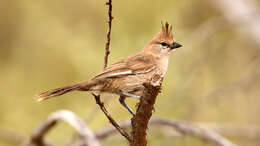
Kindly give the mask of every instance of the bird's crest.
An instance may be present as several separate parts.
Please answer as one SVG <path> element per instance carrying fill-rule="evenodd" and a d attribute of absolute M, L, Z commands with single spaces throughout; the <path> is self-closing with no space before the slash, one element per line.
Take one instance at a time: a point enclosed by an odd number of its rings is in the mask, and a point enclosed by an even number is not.
<path fill-rule="evenodd" d="M 169 25 L 167 21 L 164 25 L 162 22 L 162 27 L 160 32 L 158 33 L 157 34 L 152 40 L 152 41 L 161 42 L 166 42 L 170 44 L 174 43 L 173 42 L 172 26 Z"/>

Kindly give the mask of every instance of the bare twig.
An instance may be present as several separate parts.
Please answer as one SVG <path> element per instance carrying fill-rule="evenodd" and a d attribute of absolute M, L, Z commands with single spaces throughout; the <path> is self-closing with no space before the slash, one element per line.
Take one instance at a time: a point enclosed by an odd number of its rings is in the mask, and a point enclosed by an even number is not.
<path fill-rule="evenodd" d="M 100 99 L 100 95 L 95 95 L 93 92 L 92 94 L 95 98 L 96 102 L 99 106 L 100 108 L 109 120 L 112 125 L 119 131 L 121 135 L 125 137 L 128 141 L 130 141 L 130 137 L 128 133 L 121 128 L 120 127 L 110 115 L 106 109 L 103 103 Z M 108 59 L 108 55 L 110 54 L 109 48 L 110 44 L 110 38 L 111 34 L 112 20 L 113 19 L 112 12 L 112 0 L 108 0 L 108 2 L 106 2 L 106 6 L 107 4 L 109 8 L 108 9 L 108 14 L 109 18 L 108 25 L 107 38 L 105 50 L 104 64 L 104 68 L 108 67 L 107 66 Z"/>
<path fill-rule="evenodd" d="M 92 94 L 95 98 L 96 102 L 100 107 L 100 108 L 109 120 L 112 125 L 119 131 L 121 135 L 125 137 L 128 141 L 130 141 L 130 137 L 128 133 L 121 128 L 110 115 L 104 106 L 105 105 L 101 102 L 100 97 L 100 95 L 96 95 L 92 93 Z"/>
<path fill-rule="evenodd" d="M 49 130 L 55 126 L 58 121 L 62 121 L 66 122 L 76 129 L 80 137 L 84 143 L 84 145 L 93 146 L 100 146 L 100 144 L 98 140 L 97 140 L 95 136 L 92 132 L 85 124 L 83 120 L 77 116 L 72 112 L 67 110 L 61 110 L 53 113 L 35 129 L 31 136 L 29 141 L 27 143 L 22 145 L 28 145 L 33 144 L 39 146 L 47 146 L 51 145 L 44 140 L 44 136 Z"/>
<path fill-rule="evenodd" d="M 117 130 L 114 126 L 110 125 L 107 126 L 95 132 L 96 137 L 101 140 L 102 139 L 104 139 L 113 134 L 117 132 Z M 128 120 L 123 120 L 125 121 L 121 121 L 117 124 L 122 128 L 125 129 L 131 126 L 131 122 Z"/>
<path fill-rule="evenodd" d="M 170 119 L 160 118 L 153 118 L 149 121 L 149 125 L 156 125 L 170 127 L 172 128 L 181 134 L 183 134 L 200 138 L 201 139 L 211 142 L 217 145 L 218 146 L 237 146 L 225 138 L 219 135 L 219 134 L 212 130 L 210 125 L 206 126 L 205 125 L 207 124 L 198 124 L 204 126 L 198 126 L 198 125 L 187 122 Z M 111 126 L 108 126 L 96 132 L 95 133 L 97 138 L 99 139 L 103 139 L 107 137 L 116 132 L 115 128 Z M 119 123 L 119 124 L 121 128 L 126 128 L 131 126 L 131 124 L 129 120 L 126 120 Z M 213 129 L 219 129 L 214 126 Z"/>
<path fill-rule="evenodd" d="M 131 120 L 132 129 L 131 134 L 131 141 L 130 146 L 146 146 L 147 144 L 146 136 L 146 132 L 149 120 L 150 120 L 152 113 L 155 101 L 158 94 L 160 92 L 162 79 L 160 76 L 161 75 L 155 75 L 153 79 L 155 81 L 152 81 L 149 83 L 144 84 L 145 88 L 145 89 L 141 98 L 139 104 L 136 114 Z"/>
<path fill-rule="evenodd" d="M 98 106 L 95 106 L 90 113 L 89 116 L 87 116 L 85 120 L 88 124 L 89 123 L 93 122 L 97 115 L 97 112 L 100 110 Z M 110 102 L 112 98 L 103 98 L 103 102 L 102 100 L 103 104 L 109 104 L 109 102 Z"/>
<path fill-rule="evenodd" d="M 108 16 L 109 18 L 108 23 L 107 38 L 105 49 L 104 65 L 104 68 L 108 67 L 107 66 L 108 59 L 108 55 L 110 54 L 109 48 L 110 44 L 110 41 L 111 37 L 110 39 L 111 34 L 112 20 L 113 19 L 112 12 L 112 0 L 108 0 L 108 2 L 106 2 L 106 5 L 108 5 Z"/>

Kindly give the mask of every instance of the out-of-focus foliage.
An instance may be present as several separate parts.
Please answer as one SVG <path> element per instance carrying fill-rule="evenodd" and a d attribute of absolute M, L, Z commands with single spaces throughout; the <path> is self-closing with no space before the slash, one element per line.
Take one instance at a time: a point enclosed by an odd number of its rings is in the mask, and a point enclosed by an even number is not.
<path fill-rule="evenodd" d="M 220 12 L 209 1 L 203 0 L 183 1 L 171 0 L 160 1 L 138 0 L 119 1 L 115 0 L 113 4 L 113 14 L 114 18 L 112 29 L 111 52 L 109 63 L 113 62 L 139 51 L 149 39 L 161 29 L 161 22 L 167 21 L 173 25 L 174 39 L 184 46 L 172 54 L 169 64 L 169 69 L 163 84 L 163 90 L 156 103 L 154 116 L 172 118 L 197 122 L 244 124 L 248 125 L 252 124 L 259 125 L 260 119 L 258 115 L 260 110 L 260 48 L 246 36 L 240 33 L 239 28 L 227 22 Z M 37 125 L 52 112 L 59 109 L 69 109 L 85 119 L 87 124 L 92 130 L 96 130 L 108 124 L 108 122 L 101 111 L 99 111 L 91 94 L 84 92 L 75 92 L 41 103 L 35 102 L 34 95 L 45 90 L 82 81 L 88 80 L 102 69 L 105 43 L 107 12 L 105 1 L 89 0 L 38 0 L 34 1 L 22 0 L 15 1 L 9 0 L 0 1 L 0 100 L 0 127 L 4 127 L 24 136 L 28 136 Z M 164 145 L 200 145 L 204 142 L 190 137 L 180 138 L 168 138 L 154 132 L 149 138 L 149 146 Z M 104 95 L 103 99 L 110 98 L 106 104 L 113 117 L 118 120 L 129 119 L 131 115 L 119 104 L 117 96 Z M 56 144 L 61 145 L 67 142 L 74 130 L 67 125 L 63 124 L 58 126 L 47 136 Z M 123 137 L 118 136 L 113 139 L 103 141 L 104 145 L 127 145 Z M 259 141 L 249 141 L 232 137 L 228 137 L 236 143 L 243 145 L 259 145 Z M 0 139 L 0 145 L 13 146 L 17 143 Z M 133 99 L 126 100 L 133 108 L 137 101 Z"/>

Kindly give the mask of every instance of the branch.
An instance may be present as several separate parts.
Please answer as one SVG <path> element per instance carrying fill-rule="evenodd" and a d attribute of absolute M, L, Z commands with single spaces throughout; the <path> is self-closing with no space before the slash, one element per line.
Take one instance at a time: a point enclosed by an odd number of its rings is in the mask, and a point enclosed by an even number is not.
<path fill-rule="evenodd" d="M 153 78 L 154 81 L 152 81 L 149 83 L 144 84 L 145 88 L 145 89 L 141 98 L 139 104 L 136 114 L 131 120 L 132 129 L 131 134 L 131 141 L 130 146 L 145 146 L 147 145 L 146 134 L 147 126 L 152 114 L 153 109 L 156 98 L 159 92 L 160 92 L 162 79 L 159 74 L 156 74 Z"/>
<path fill-rule="evenodd" d="M 201 139 L 213 142 L 214 143 L 219 146 L 237 146 L 231 142 L 218 134 L 215 132 L 208 129 L 205 129 L 190 123 L 182 121 L 171 120 L 161 119 L 155 119 L 155 121 L 154 122 L 158 124 L 165 125 L 172 127 L 179 132 L 183 134 L 189 135 L 201 138 Z"/>
<path fill-rule="evenodd" d="M 129 134 L 120 127 L 110 115 L 104 106 L 105 105 L 101 102 L 100 98 L 100 95 L 96 95 L 92 93 L 92 94 L 95 98 L 96 102 L 100 107 L 100 108 L 109 120 L 109 121 L 119 132 L 122 136 L 124 136 L 130 143 L 130 138 Z"/>
<path fill-rule="evenodd" d="M 62 121 L 66 122 L 75 128 L 85 145 L 92 146 L 100 146 L 100 144 L 98 140 L 97 140 L 95 136 L 85 124 L 83 120 L 77 116 L 72 112 L 67 110 L 61 110 L 56 112 L 55 112 L 48 116 L 46 120 L 41 123 L 33 132 L 31 136 L 29 141 L 25 143 L 29 143 L 27 144 L 22 144 L 24 145 L 28 145 L 32 144 L 40 146 L 50 146 L 51 144 L 46 142 L 46 140 L 44 140 L 44 136 L 49 130 L 55 126 L 58 121 Z"/>
<path fill-rule="evenodd" d="M 233 137 L 238 139 L 253 140 L 257 141 L 260 140 L 260 127 L 256 125 L 238 125 L 231 123 L 233 124 L 199 124 L 199 126 L 200 126 L 211 129 L 217 132 L 223 134 L 221 135 L 225 135 L 229 137 Z"/>
<path fill-rule="evenodd" d="M 149 123 L 149 125 L 158 125 L 166 127 L 170 127 L 182 134 L 183 134 L 199 138 L 213 143 L 218 146 L 237 146 L 231 142 L 214 131 L 209 129 L 210 128 L 203 128 L 207 124 L 203 124 L 203 126 L 202 127 L 188 122 L 173 120 L 174 119 L 156 118 L 152 118 Z M 103 139 L 107 137 L 116 132 L 115 128 L 111 126 L 108 126 L 94 133 L 98 139 Z M 130 121 L 127 120 L 120 122 L 120 124 L 119 124 L 121 128 L 125 128 L 130 127 L 131 124 Z"/>
<path fill-rule="evenodd" d="M 121 128 L 120 127 L 110 115 L 106 109 L 104 105 L 101 101 L 100 99 L 100 95 L 95 95 L 93 92 L 92 94 L 95 98 L 96 102 L 99 106 L 100 108 L 109 120 L 109 121 L 119 132 L 122 136 L 124 136 L 130 143 L 130 137 L 128 133 Z M 104 64 L 104 68 L 108 67 L 107 66 L 108 59 L 108 55 L 110 54 L 109 48 L 110 44 L 110 39 L 112 23 L 113 16 L 112 15 L 112 0 L 108 0 L 108 2 L 106 2 L 106 6 L 107 4 L 109 8 L 108 10 L 108 14 L 109 18 L 108 25 L 107 38 L 105 50 Z"/>
<path fill-rule="evenodd" d="M 107 38 L 105 50 L 104 64 L 104 68 L 108 67 L 107 66 L 108 59 L 108 55 L 110 54 L 109 48 L 110 44 L 110 38 L 111 34 L 112 20 L 113 19 L 112 12 L 112 0 L 108 0 L 108 2 L 106 2 L 106 5 L 108 5 L 108 16 L 109 18 L 108 23 Z"/>
<path fill-rule="evenodd" d="M 104 139 L 117 132 L 117 129 L 114 128 L 116 127 L 109 125 L 105 127 L 100 130 L 96 131 L 95 134 L 96 136 L 99 140 Z M 117 124 L 122 128 L 125 129 L 131 126 L 131 122 L 128 120 L 123 120 L 125 121 L 121 121 Z"/>

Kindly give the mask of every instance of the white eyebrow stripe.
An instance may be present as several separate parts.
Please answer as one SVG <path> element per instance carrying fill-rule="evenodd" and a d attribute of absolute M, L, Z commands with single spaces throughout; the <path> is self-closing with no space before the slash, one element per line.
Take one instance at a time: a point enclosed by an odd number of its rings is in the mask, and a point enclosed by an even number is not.
<path fill-rule="evenodd" d="M 125 75 L 132 74 L 132 71 L 130 70 L 122 72 L 121 72 L 110 74 L 109 77 L 120 76 L 121 75 Z"/>

